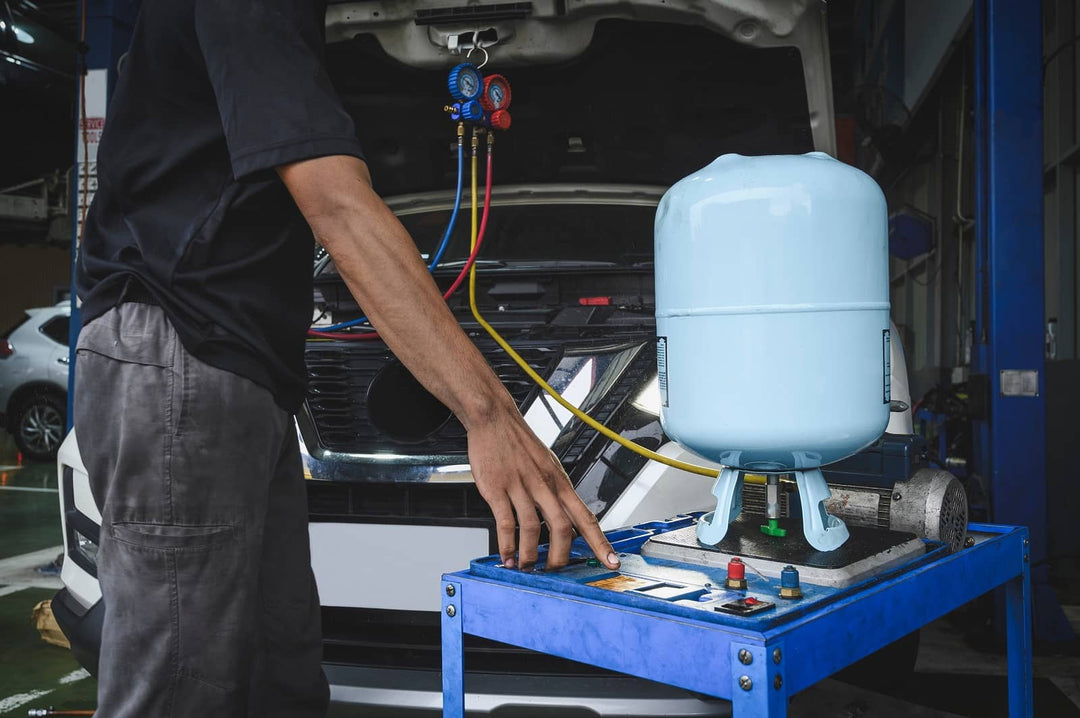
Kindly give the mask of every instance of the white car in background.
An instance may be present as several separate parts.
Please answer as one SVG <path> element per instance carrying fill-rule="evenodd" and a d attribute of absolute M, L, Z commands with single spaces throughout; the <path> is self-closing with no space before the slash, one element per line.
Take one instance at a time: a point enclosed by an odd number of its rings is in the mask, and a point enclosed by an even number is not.
<path fill-rule="evenodd" d="M 724 153 L 773 154 L 835 150 L 825 3 L 748 0 L 537 0 L 529 3 L 467 4 L 463 0 L 331 2 L 327 14 L 327 65 L 364 146 L 376 187 L 425 252 L 433 251 L 450 215 L 456 171 L 455 125 L 446 118 L 447 74 L 477 39 L 485 47 L 469 61 L 491 60 L 483 72 L 502 72 L 513 86 L 513 127 L 498 136 L 491 218 L 479 266 L 478 299 L 483 313 L 548 382 L 618 433 L 675 458 L 699 462 L 665 436 L 660 423 L 656 381 L 652 230 L 656 204 L 669 185 Z M 323 608 L 324 658 L 333 700 L 386 708 L 435 709 L 440 706 L 439 576 L 496 551 L 494 520 L 471 480 L 463 428 L 436 402 L 428 401 L 382 342 L 311 341 L 307 344 L 308 394 L 297 421 L 307 474 L 312 558 Z M 647 461 L 584 426 L 537 390 L 476 325 L 460 292 L 449 305 L 516 401 L 530 425 L 559 457 L 578 492 L 608 530 L 713 507 L 712 481 Z M 465 643 L 469 713 L 504 713 L 526 705 L 533 715 L 588 711 L 599 716 L 726 715 L 729 703 L 471 637 Z M 61 493 L 67 558 L 53 610 L 81 662 L 94 670 L 103 608 L 95 574 L 99 520 L 73 437 L 60 450 Z M 314 303 L 329 322 L 362 315 L 331 263 L 319 262 Z M 469 252 L 465 211 L 435 280 L 445 289 Z M 893 397 L 906 403 L 907 378 L 899 342 L 893 342 Z M 904 405 L 888 431 L 911 434 L 910 414 Z"/>
<path fill-rule="evenodd" d="M 28 309 L 23 319 L 0 336 L 0 424 L 11 433 L 20 452 L 29 459 L 42 461 L 55 459 L 66 429 L 67 392 L 69 367 L 69 337 L 70 303 L 66 300 L 52 307 Z"/>

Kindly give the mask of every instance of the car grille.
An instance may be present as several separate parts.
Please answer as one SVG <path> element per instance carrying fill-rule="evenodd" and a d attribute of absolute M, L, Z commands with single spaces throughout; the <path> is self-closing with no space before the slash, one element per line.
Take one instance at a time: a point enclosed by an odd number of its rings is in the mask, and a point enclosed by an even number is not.
<path fill-rule="evenodd" d="M 650 350 L 640 351 L 627 368 L 616 385 L 607 392 L 590 414 L 599 422 L 606 425 L 619 407 L 635 392 L 639 392 L 648 379 L 656 373 L 655 354 Z M 552 447 L 566 468 L 574 466 L 599 434 L 597 430 L 579 421 L 579 430 L 568 443 Z"/>
<path fill-rule="evenodd" d="M 307 485 L 309 515 L 315 520 L 346 516 L 373 519 L 480 519 L 493 521 L 491 512 L 474 483 L 349 483 L 309 481 Z"/>
<path fill-rule="evenodd" d="M 382 432 L 369 420 L 365 395 L 378 370 L 395 359 L 393 354 L 383 346 L 371 347 L 342 342 L 309 344 L 306 353 L 308 377 L 307 406 L 323 447 L 332 451 L 347 453 L 369 453 L 390 451 L 402 455 L 432 455 L 465 454 L 467 449 L 465 428 L 453 417 L 439 430 L 424 440 L 416 443 L 398 441 Z M 520 407 L 524 406 L 538 389 L 512 359 L 495 345 L 480 348 L 486 360 Z M 514 347 L 535 371 L 546 377 L 560 357 L 561 352 L 546 345 L 533 347 Z"/>

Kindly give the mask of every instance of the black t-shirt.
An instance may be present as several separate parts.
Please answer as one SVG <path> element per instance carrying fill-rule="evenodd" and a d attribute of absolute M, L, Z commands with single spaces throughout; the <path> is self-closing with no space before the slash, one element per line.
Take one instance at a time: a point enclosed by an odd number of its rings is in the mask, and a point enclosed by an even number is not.
<path fill-rule="evenodd" d="M 313 239 L 306 224 L 273 167 L 325 155 L 363 156 L 350 115 L 345 112 L 323 66 L 325 3 L 314 0 L 145 0 L 109 109 L 98 155 L 98 192 L 89 210 L 76 272 L 76 284 L 87 323 L 125 299 L 147 300 L 162 306 L 188 351 L 208 364 L 244 376 L 270 389 L 281 406 L 293 412 L 302 402 L 305 378 L 303 352 L 305 330 L 311 320 Z"/>

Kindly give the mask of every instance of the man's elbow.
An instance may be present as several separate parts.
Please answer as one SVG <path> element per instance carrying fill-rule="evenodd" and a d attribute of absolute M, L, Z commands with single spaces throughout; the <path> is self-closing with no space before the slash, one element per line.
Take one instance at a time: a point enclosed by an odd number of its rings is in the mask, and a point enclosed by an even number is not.
<path fill-rule="evenodd" d="M 371 212 L 381 201 L 372 189 L 370 176 L 366 164 L 357 158 L 345 156 L 332 156 L 307 160 L 278 167 L 277 172 L 318 240 L 329 249 L 328 242 L 333 243 L 335 239 L 348 235 L 349 229 Z"/>

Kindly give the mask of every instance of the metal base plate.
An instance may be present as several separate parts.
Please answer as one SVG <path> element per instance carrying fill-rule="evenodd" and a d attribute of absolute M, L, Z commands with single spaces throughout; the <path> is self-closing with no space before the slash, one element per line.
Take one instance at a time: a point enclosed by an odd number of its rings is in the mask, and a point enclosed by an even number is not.
<path fill-rule="evenodd" d="M 769 578 L 779 578 L 781 570 L 789 564 L 798 568 L 803 583 L 840 588 L 859 582 L 925 553 L 925 543 L 912 534 L 864 527 L 851 526 L 849 540 L 837 550 L 825 552 L 817 551 L 806 542 L 798 519 L 784 519 L 783 526 L 789 530 L 785 538 L 765 536 L 759 529 L 764 517 L 744 515 L 731 523 L 727 535 L 716 547 L 698 543 L 695 525 L 651 537 L 640 550 L 644 556 L 724 568 L 732 557 L 739 557 L 747 564 L 749 571 L 755 571 Z"/>

